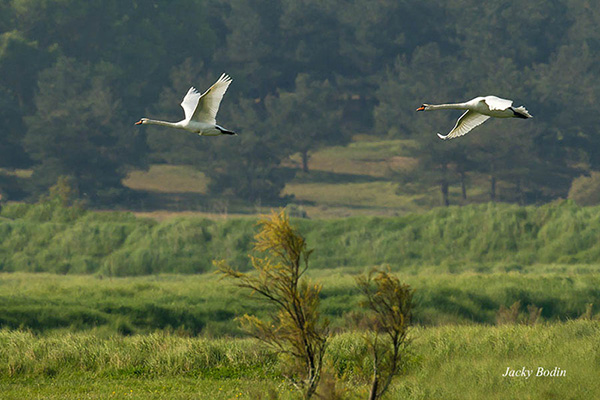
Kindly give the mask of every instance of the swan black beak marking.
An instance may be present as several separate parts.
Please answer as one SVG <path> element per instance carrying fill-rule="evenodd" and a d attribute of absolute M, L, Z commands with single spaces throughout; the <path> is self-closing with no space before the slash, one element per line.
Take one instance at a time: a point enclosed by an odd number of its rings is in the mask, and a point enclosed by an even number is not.
<path fill-rule="evenodd" d="M 422 111 L 426 108 L 424 106 L 420 106 L 420 107 L 415 110 L 417 111 Z"/>
<path fill-rule="evenodd" d="M 142 123 L 141 119 L 140 121 L 136 122 L 135 125 L 141 125 Z"/>

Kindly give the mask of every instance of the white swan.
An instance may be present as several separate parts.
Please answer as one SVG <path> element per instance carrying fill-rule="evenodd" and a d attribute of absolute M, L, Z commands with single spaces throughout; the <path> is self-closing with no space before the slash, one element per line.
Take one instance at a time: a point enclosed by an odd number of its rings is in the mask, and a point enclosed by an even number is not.
<path fill-rule="evenodd" d="M 426 111 L 442 109 L 454 109 L 467 110 L 458 120 L 452 130 L 445 136 L 438 133 L 439 138 L 446 140 L 462 136 L 483 123 L 491 117 L 500 118 L 524 118 L 522 119 L 533 118 L 523 106 L 517 107 L 512 107 L 513 101 L 492 96 L 486 96 L 484 97 L 477 97 L 464 103 L 444 104 L 435 105 L 423 104 L 416 111 Z"/>
<path fill-rule="evenodd" d="M 202 136 L 215 136 L 223 134 L 234 135 L 238 135 L 234 132 L 226 129 L 216 123 L 216 116 L 222 99 L 226 91 L 232 80 L 229 76 L 223 73 L 219 79 L 202 95 L 192 86 L 185 96 L 181 104 L 185 114 L 185 119 L 178 122 L 169 122 L 144 118 L 137 122 L 136 125 L 149 124 L 166 126 L 190 131 L 198 134 Z"/>

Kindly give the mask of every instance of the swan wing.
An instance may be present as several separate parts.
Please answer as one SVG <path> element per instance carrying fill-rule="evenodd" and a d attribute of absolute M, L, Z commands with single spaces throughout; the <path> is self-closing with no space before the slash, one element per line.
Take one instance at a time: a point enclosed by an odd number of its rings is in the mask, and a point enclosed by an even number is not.
<path fill-rule="evenodd" d="M 202 95 L 195 87 L 191 87 L 188 91 L 183 100 L 181 104 L 185 114 L 185 120 L 189 120 L 191 119 L 198 104 L 198 102 Z"/>
<path fill-rule="evenodd" d="M 505 99 L 500 98 L 495 96 L 485 96 L 484 101 L 487 105 L 490 111 L 502 111 L 507 109 L 512 106 L 513 102 L 513 101 Z"/>
<path fill-rule="evenodd" d="M 471 110 L 467 110 L 457 121 L 457 122 L 453 129 L 445 136 L 438 133 L 438 137 L 443 140 L 456 138 L 464 135 L 470 131 L 474 128 L 480 125 L 491 117 Z"/>
<path fill-rule="evenodd" d="M 216 124 L 216 116 L 223 97 L 232 80 L 229 76 L 223 73 L 219 79 L 203 94 L 199 98 L 191 119 L 195 121 L 212 124 Z"/>

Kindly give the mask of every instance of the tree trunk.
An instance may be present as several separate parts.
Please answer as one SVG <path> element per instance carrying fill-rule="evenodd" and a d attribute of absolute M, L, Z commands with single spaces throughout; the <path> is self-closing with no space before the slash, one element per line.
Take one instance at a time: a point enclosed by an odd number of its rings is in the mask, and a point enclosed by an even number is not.
<path fill-rule="evenodd" d="M 516 190 L 518 198 L 519 205 L 524 206 L 525 204 L 525 197 L 524 193 L 522 189 L 521 183 L 521 179 L 517 179 Z"/>
<path fill-rule="evenodd" d="M 302 158 L 302 171 L 308 173 L 309 171 L 308 164 L 308 160 L 309 156 L 308 155 L 308 151 L 303 151 L 301 152 Z"/>
<path fill-rule="evenodd" d="M 466 181 L 466 175 L 464 171 L 461 171 L 460 174 L 461 183 L 462 197 L 463 200 L 467 200 Z"/>
<path fill-rule="evenodd" d="M 308 400 L 315 394 L 319 381 L 320 375 L 315 363 L 314 355 L 311 353 L 309 345 L 304 338 L 304 346 L 306 354 L 305 356 L 307 365 L 308 375 L 306 382 L 308 382 L 306 390 L 304 394 L 304 399 Z"/>
<path fill-rule="evenodd" d="M 379 380 L 376 372 L 375 371 L 374 375 L 370 392 L 369 396 L 369 400 L 377 400 L 378 398 L 377 392 L 378 388 L 378 382 Z"/>
<path fill-rule="evenodd" d="M 441 180 L 441 187 L 442 201 L 443 205 L 447 207 L 450 205 L 449 200 L 449 185 L 446 177 L 447 165 L 443 163 L 442 168 L 442 172 L 443 172 Z"/>
<path fill-rule="evenodd" d="M 491 180 L 490 193 L 490 198 L 492 202 L 495 202 L 496 198 L 496 185 L 495 170 L 493 162 L 492 161 L 490 168 L 490 176 Z"/>
<path fill-rule="evenodd" d="M 371 387 L 369 396 L 369 400 L 377 400 L 379 396 L 378 397 L 379 375 L 379 359 L 377 349 L 377 334 L 373 344 L 373 354 L 374 358 L 373 365 L 373 375 Z"/>
<path fill-rule="evenodd" d="M 445 180 L 447 179 L 443 179 L 441 185 L 442 201 L 444 206 L 446 206 L 446 207 L 450 205 L 449 200 L 449 186 L 447 181 Z"/>

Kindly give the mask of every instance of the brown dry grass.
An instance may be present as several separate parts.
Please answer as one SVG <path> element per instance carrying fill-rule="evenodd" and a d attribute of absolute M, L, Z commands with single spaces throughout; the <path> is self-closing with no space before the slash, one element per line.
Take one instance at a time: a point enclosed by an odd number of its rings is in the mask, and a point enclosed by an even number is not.
<path fill-rule="evenodd" d="M 203 173 L 190 166 L 170 165 L 152 165 L 148 171 L 131 171 L 123 181 L 123 184 L 131 189 L 165 193 L 206 193 L 208 180 Z"/>
<path fill-rule="evenodd" d="M 157 210 L 155 211 L 133 212 L 137 217 L 154 219 L 160 222 L 163 221 L 181 217 L 190 218 L 202 218 L 216 220 L 220 220 L 229 218 L 252 217 L 253 214 L 229 213 L 221 213 L 197 211 L 179 211 Z"/>
<path fill-rule="evenodd" d="M 33 175 L 33 170 L 31 169 L 16 169 L 0 168 L 0 173 L 11 176 L 15 176 L 19 178 L 29 178 Z"/>
<path fill-rule="evenodd" d="M 412 145 L 410 141 L 402 140 L 388 140 L 370 141 L 363 138 L 357 137 L 355 141 L 346 146 L 335 146 L 322 149 L 311 154 L 309 161 L 309 170 L 322 171 L 341 174 L 367 175 L 377 178 L 389 176 L 390 172 L 414 168 L 416 162 L 414 158 L 403 156 L 402 153 L 406 147 Z M 295 154 L 283 163 L 285 167 L 300 168 L 301 164 L 300 154 Z"/>

